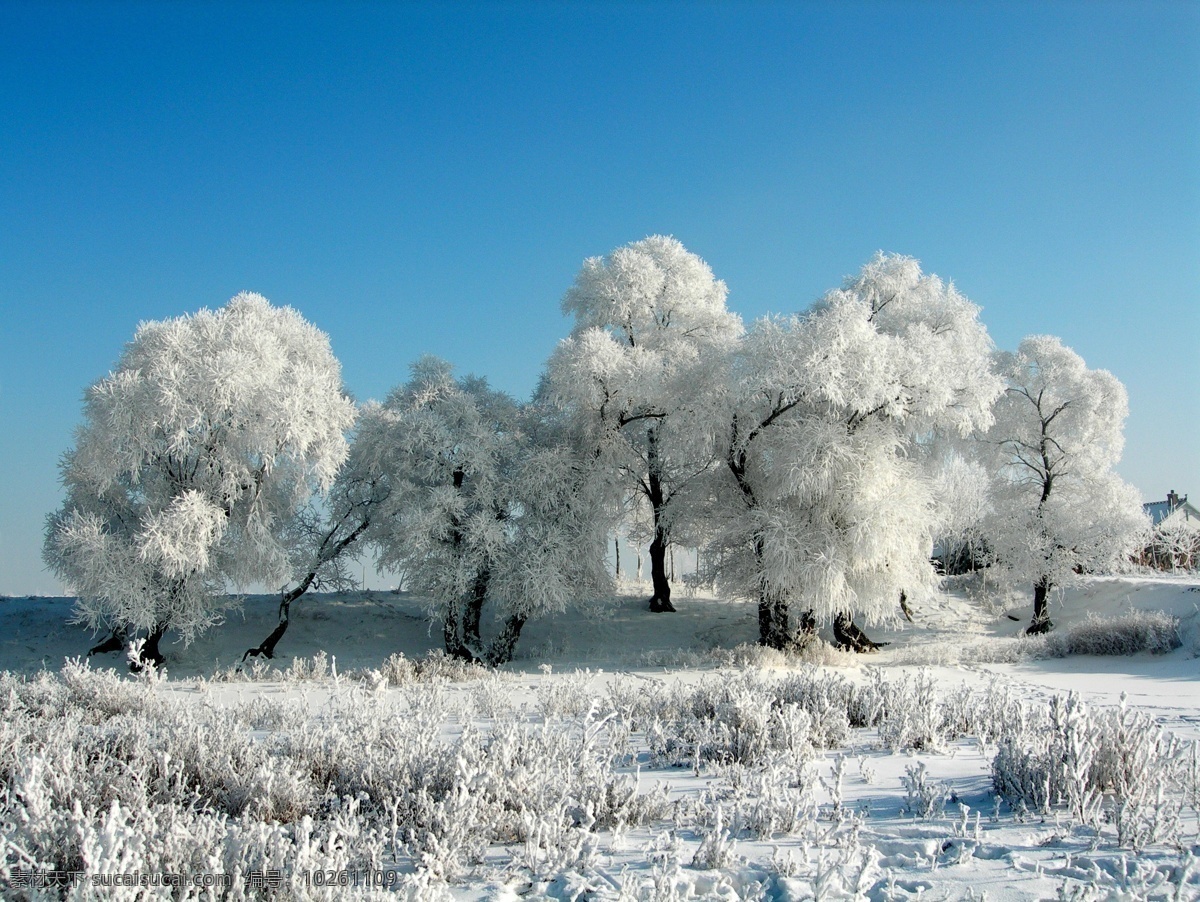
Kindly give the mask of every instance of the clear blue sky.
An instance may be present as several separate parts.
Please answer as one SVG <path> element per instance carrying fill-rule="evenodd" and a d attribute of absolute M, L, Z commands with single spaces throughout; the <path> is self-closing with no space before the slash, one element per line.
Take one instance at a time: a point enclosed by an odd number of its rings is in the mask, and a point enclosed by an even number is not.
<path fill-rule="evenodd" d="M 512 3 L 498 4 L 0 3 L 0 594 L 61 592 L 39 561 L 44 517 L 61 503 L 56 462 L 71 443 L 85 387 L 106 373 L 139 322 L 221 305 L 242 288 L 293 306 L 328 333 L 356 397 L 382 397 L 420 353 L 435 353 L 521 397 L 531 392 L 543 361 L 568 328 L 557 306 L 583 259 L 652 233 L 673 234 L 711 263 L 743 318 L 802 309 L 881 249 L 913 255 L 979 303 L 997 345 L 1013 348 L 1025 333 L 1052 333 L 1125 382 L 1132 400 L 1123 473 L 1149 499 L 1200 488 L 1200 3 Z"/>

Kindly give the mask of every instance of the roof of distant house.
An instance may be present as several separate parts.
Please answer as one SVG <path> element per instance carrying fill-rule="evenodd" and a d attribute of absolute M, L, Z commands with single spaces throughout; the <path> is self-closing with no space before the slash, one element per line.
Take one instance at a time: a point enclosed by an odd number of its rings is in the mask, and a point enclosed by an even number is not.
<path fill-rule="evenodd" d="M 1183 519 L 1187 521 L 1196 521 L 1200 525 L 1200 511 L 1195 506 L 1188 502 L 1188 496 L 1179 496 L 1172 490 L 1165 501 L 1150 502 L 1143 504 L 1143 509 L 1151 517 L 1153 526 L 1158 525 L 1177 511 L 1182 511 Z"/>

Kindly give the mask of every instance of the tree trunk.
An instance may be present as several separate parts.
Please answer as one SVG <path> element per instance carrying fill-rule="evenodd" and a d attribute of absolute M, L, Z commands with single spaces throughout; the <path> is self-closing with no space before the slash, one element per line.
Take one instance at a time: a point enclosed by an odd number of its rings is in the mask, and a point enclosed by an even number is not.
<path fill-rule="evenodd" d="M 835 640 L 838 648 L 861 653 L 872 652 L 890 643 L 873 642 L 854 622 L 850 614 L 843 612 L 836 615 L 833 626 Z"/>
<path fill-rule="evenodd" d="M 1033 618 L 1030 625 L 1025 632 L 1029 635 L 1035 635 L 1045 633 L 1054 628 L 1048 614 L 1048 593 L 1050 586 L 1049 578 L 1044 576 L 1034 586 L 1034 607 Z"/>
<path fill-rule="evenodd" d="M 486 602 L 490 577 L 490 570 L 484 569 L 475 578 L 463 617 L 463 630 L 462 635 L 464 644 L 474 650 L 482 650 L 482 643 L 480 631 L 480 624 L 483 606 Z"/>
<path fill-rule="evenodd" d="M 615 578 L 620 581 L 621 575 L 621 568 L 620 547 L 619 536 L 614 537 L 615 553 Z"/>
<path fill-rule="evenodd" d="M 512 660 L 517 642 L 523 627 L 526 621 L 524 616 L 518 615 L 512 615 L 507 620 L 502 630 L 492 642 L 487 658 L 489 664 L 494 667 L 507 663 Z"/>
<path fill-rule="evenodd" d="M 277 644 L 286 632 L 290 622 L 290 604 L 306 591 L 312 580 L 310 579 L 301 583 L 301 585 L 282 595 L 278 615 L 278 624 L 265 640 L 257 647 L 249 649 L 243 654 L 242 663 L 244 664 L 247 658 L 260 656 L 270 659 L 274 659 L 274 651 Z"/>
<path fill-rule="evenodd" d="M 766 647 L 782 650 L 786 648 L 790 640 L 788 625 L 788 604 L 782 594 L 768 583 L 764 577 L 760 581 L 758 607 L 759 633 L 759 644 Z M 760 538 L 755 541 L 754 552 L 759 571 L 762 572 L 763 542 Z"/>
<path fill-rule="evenodd" d="M 758 610 L 760 634 L 759 645 L 779 650 L 785 650 L 792 640 L 788 626 L 788 606 L 786 600 L 774 590 L 764 587 L 760 590 Z"/>
<path fill-rule="evenodd" d="M 123 626 L 119 626 L 114 628 L 110 637 L 106 640 L 90 648 L 87 653 L 88 657 L 95 655 L 124 650 L 127 643 L 127 629 Z"/>
<path fill-rule="evenodd" d="M 339 526 L 347 521 L 357 508 L 353 507 L 344 513 L 339 522 L 326 532 L 321 541 L 315 558 L 308 571 L 295 587 L 281 595 L 277 626 L 259 646 L 248 650 L 243 654 L 242 663 L 252 656 L 262 656 L 272 660 L 276 646 L 286 632 L 290 622 L 290 604 L 304 595 L 314 583 L 321 568 L 340 555 L 358 540 L 371 523 L 370 516 L 364 512 L 360 522 L 350 533 L 339 539 L 335 538 Z"/>
<path fill-rule="evenodd" d="M 647 433 L 648 488 L 654 523 L 654 535 L 649 549 L 653 593 L 648 608 L 653 612 L 673 612 L 677 609 L 671 603 L 671 586 L 667 575 L 666 560 L 670 543 L 665 518 L 665 495 L 661 482 L 661 464 L 658 452 L 657 428 L 653 427 Z"/>
<path fill-rule="evenodd" d="M 275 647 L 288 628 L 289 618 L 284 614 L 275 628 L 259 646 L 247 650 L 243 656 L 242 661 L 243 665 L 249 656 L 261 656 L 273 660 Z"/>
<path fill-rule="evenodd" d="M 649 548 L 653 594 L 649 602 L 649 609 L 653 612 L 673 612 L 677 609 L 671 603 L 671 589 L 666 568 L 667 545 L 656 528 L 655 536 Z"/>
<path fill-rule="evenodd" d="M 447 606 L 443 628 L 444 647 L 447 654 L 452 657 L 468 661 L 474 661 L 475 657 L 466 646 L 462 638 L 462 621 L 461 603 L 457 600 L 453 600 Z"/>
<path fill-rule="evenodd" d="M 911 623 L 915 622 L 910 608 L 907 602 L 907 598 L 906 593 L 902 590 L 900 594 L 900 607 L 903 614 L 907 621 Z"/>
<path fill-rule="evenodd" d="M 134 672 L 141 672 L 148 664 L 158 668 L 164 663 L 165 659 L 160 650 L 160 642 L 169 625 L 164 621 L 157 624 L 154 629 L 150 631 L 143 644 L 137 660 L 130 663 L 130 670 Z"/>

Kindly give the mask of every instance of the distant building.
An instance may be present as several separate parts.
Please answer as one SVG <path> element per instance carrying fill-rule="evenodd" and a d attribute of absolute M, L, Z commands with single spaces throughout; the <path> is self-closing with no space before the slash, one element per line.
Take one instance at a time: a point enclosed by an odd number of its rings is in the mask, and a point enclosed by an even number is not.
<path fill-rule="evenodd" d="M 1165 501 L 1144 503 L 1143 508 L 1151 520 L 1152 529 L 1150 543 L 1141 555 L 1141 563 L 1163 570 L 1194 569 L 1200 564 L 1200 510 L 1190 503 L 1186 495 L 1181 496 L 1171 489 Z"/>
<path fill-rule="evenodd" d="M 1153 528 L 1157 529 L 1161 525 L 1170 527 L 1178 525 L 1191 529 L 1200 530 L 1200 510 L 1188 502 L 1188 496 L 1180 496 L 1172 489 L 1168 494 L 1166 501 L 1145 503 L 1143 507 L 1145 511 L 1151 518 Z"/>

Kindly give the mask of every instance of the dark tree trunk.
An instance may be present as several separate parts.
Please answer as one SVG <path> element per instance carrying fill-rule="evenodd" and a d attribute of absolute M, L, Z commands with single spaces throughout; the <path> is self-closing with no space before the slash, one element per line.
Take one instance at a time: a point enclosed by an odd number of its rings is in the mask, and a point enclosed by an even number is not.
<path fill-rule="evenodd" d="M 262 656 L 268 659 L 273 659 L 276 645 L 286 632 L 290 622 L 290 604 L 306 591 L 311 582 L 310 578 L 302 582 L 300 586 L 282 595 L 278 615 L 278 624 L 263 642 L 259 646 L 247 650 L 242 657 L 242 664 L 250 657 Z"/>
<path fill-rule="evenodd" d="M 160 642 L 168 627 L 167 622 L 159 622 L 147 636 L 137 660 L 130 663 L 130 669 L 134 672 L 140 672 L 148 665 L 152 665 L 156 668 L 161 667 L 165 660 L 160 650 Z"/>
<path fill-rule="evenodd" d="M 445 651 L 449 656 L 469 661 L 475 661 L 474 656 L 466 646 L 462 638 L 462 618 L 461 603 L 455 599 L 447 607 L 444 621 L 443 632 Z"/>
<path fill-rule="evenodd" d="M 490 577 L 490 571 L 486 569 L 478 574 L 473 583 L 471 594 L 467 602 L 463 617 L 463 630 L 462 635 L 464 644 L 469 648 L 476 650 L 482 649 L 480 626 L 483 606 L 486 602 Z"/>
<path fill-rule="evenodd" d="M 648 483 L 648 499 L 651 505 L 654 522 L 654 535 L 649 549 L 653 595 L 649 601 L 649 609 L 653 612 L 673 612 L 677 610 L 671 602 L 671 588 L 667 573 L 667 554 L 670 543 L 665 518 L 666 497 L 661 480 L 661 463 L 658 451 L 657 427 L 650 427 L 647 436 Z"/>
<path fill-rule="evenodd" d="M 782 650 L 786 648 L 790 641 L 788 625 L 788 604 L 786 598 L 763 578 L 760 582 L 758 603 L 759 637 L 759 644 L 766 647 Z M 755 541 L 754 552 L 760 573 L 764 549 L 761 538 Z"/>
<path fill-rule="evenodd" d="M 833 627 L 835 641 L 838 648 L 862 653 L 871 652 L 888 644 L 872 641 L 853 621 L 852 617 L 848 614 L 843 612 L 835 616 Z"/>
<path fill-rule="evenodd" d="M 785 650 L 792 641 L 788 625 L 788 606 L 786 600 L 773 590 L 764 587 L 760 592 L 758 610 L 760 635 L 758 644 L 779 650 Z"/>
<path fill-rule="evenodd" d="M 1051 585 L 1049 577 L 1044 573 L 1034 585 L 1034 605 L 1033 618 L 1025 633 L 1029 635 L 1045 634 L 1054 627 L 1048 616 L 1048 592 Z M 1055 475 L 1049 458 L 1047 432 L 1048 420 L 1043 419 L 1042 426 L 1041 455 L 1044 468 L 1043 491 L 1038 506 L 1038 520 L 1042 523 L 1043 533 L 1045 528 L 1042 513 L 1045 505 L 1052 492 Z"/>
<path fill-rule="evenodd" d="M 1034 586 L 1034 607 L 1033 618 L 1030 625 L 1025 632 L 1030 635 L 1043 634 L 1054 628 L 1048 614 L 1048 594 L 1050 583 L 1047 577 L 1043 576 Z"/>
<path fill-rule="evenodd" d="M 915 622 L 911 611 L 908 605 L 906 593 L 901 590 L 900 597 L 900 608 L 907 621 L 911 623 Z"/>
<path fill-rule="evenodd" d="M 247 650 L 243 656 L 242 661 L 243 665 L 248 658 L 261 656 L 273 660 L 275 647 L 286 631 L 290 621 L 284 614 L 275 628 L 259 646 Z"/>
<path fill-rule="evenodd" d="M 95 655 L 125 650 L 127 642 L 127 629 L 123 626 L 119 626 L 114 629 L 110 637 L 104 641 L 90 648 L 87 653 L 88 657 Z"/>
<path fill-rule="evenodd" d="M 443 629 L 445 652 L 452 657 L 474 662 L 475 657 L 466 646 L 463 637 L 466 617 L 462 610 L 462 604 L 457 598 L 449 602 L 446 610 Z M 464 541 L 460 525 L 455 517 L 452 522 L 451 542 L 457 554 Z M 456 491 L 461 491 L 465 481 L 465 470 L 460 466 L 455 469 L 452 475 L 452 485 Z"/>
<path fill-rule="evenodd" d="M 649 603 L 650 610 L 654 612 L 673 612 L 677 610 L 671 602 L 671 589 L 666 567 L 667 545 L 656 528 L 655 536 L 649 547 L 653 593 Z"/>
<path fill-rule="evenodd" d="M 502 630 L 492 642 L 487 658 L 489 664 L 494 667 L 507 663 L 512 660 L 521 631 L 526 621 L 525 617 L 520 615 L 512 615 L 507 620 Z"/>
<path fill-rule="evenodd" d="M 259 646 L 247 650 L 243 655 L 242 664 L 250 657 L 262 656 L 272 660 L 276 646 L 286 632 L 290 621 L 290 605 L 305 594 L 314 583 L 321 568 L 336 558 L 357 541 L 370 524 L 370 503 L 360 515 L 362 519 L 351 532 L 340 539 L 336 538 L 338 526 L 347 521 L 354 512 L 360 510 L 357 505 L 344 513 L 339 522 L 326 532 L 318 548 L 315 560 L 297 586 L 281 595 L 277 626 Z"/>

